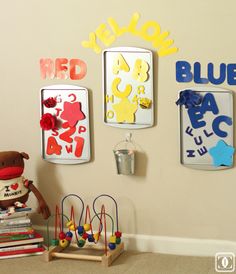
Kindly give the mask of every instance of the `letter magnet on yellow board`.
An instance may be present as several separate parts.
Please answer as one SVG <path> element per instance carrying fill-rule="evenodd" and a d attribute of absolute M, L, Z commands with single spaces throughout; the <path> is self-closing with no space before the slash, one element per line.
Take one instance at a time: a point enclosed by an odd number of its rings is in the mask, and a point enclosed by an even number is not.
<path fill-rule="evenodd" d="M 104 50 L 102 55 L 103 61 L 103 98 L 104 122 L 109 126 L 134 129 L 145 128 L 153 126 L 154 120 L 153 87 L 153 59 L 152 52 L 146 49 L 130 47 L 118 47 Z"/>

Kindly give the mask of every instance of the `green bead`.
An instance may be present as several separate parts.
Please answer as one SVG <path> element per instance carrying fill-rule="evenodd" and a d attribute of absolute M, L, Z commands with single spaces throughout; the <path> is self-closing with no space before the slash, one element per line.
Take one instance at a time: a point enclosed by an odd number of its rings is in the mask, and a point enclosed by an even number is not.
<path fill-rule="evenodd" d="M 80 238 L 77 243 L 78 247 L 83 247 L 84 246 L 86 241 L 82 238 Z"/>
<path fill-rule="evenodd" d="M 121 238 L 116 238 L 116 244 L 120 244 L 121 242 Z"/>
<path fill-rule="evenodd" d="M 59 244 L 59 239 L 52 239 L 51 241 L 51 245 L 56 246 L 60 245 Z"/>

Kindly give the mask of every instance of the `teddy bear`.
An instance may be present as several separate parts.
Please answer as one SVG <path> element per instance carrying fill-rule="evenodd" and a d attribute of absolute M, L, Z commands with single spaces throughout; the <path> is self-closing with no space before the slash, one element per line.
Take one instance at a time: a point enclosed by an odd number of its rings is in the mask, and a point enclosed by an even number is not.
<path fill-rule="evenodd" d="M 50 216 L 50 211 L 48 206 L 43 197 L 39 191 L 35 186 L 31 180 L 26 179 L 22 176 L 24 169 L 24 159 L 27 160 L 29 159 L 29 155 L 25 152 L 9 151 L 0 152 L 0 208 L 8 210 L 9 214 L 13 213 L 15 208 L 22 207 L 26 207 L 26 203 L 28 199 L 30 191 L 32 191 L 36 197 L 40 206 L 38 210 L 42 215 L 45 220 Z"/>

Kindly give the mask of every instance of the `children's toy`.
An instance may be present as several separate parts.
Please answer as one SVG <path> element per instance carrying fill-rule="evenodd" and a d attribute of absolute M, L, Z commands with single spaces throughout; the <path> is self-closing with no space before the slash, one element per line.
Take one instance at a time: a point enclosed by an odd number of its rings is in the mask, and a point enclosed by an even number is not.
<path fill-rule="evenodd" d="M 124 251 L 124 245 L 121 241 L 122 234 L 119 230 L 118 223 L 118 208 L 117 203 L 114 198 L 107 194 L 103 194 L 96 197 L 93 202 L 93 207 L 94 215 L 91 219 L 90 208 L 87 204 L 85 212 L 84 222 L 82 222 L 84 211 L 84 202 L 77 194 L 69 194 L 62 199 L 61 206 L 61 214 L 58 206 L 57 205 L 55 215 L 51 216 L 55 218 L 55 228 L 54 237 L 51 241 L 51 246 L 44 253 L 45 262 L 51 261 L 54 257 L 61 258 L 79 259 L 83 260 L 100 261 L 103 265 L 108 266 Z M 69 219 L 64 213 L 64 201 L 69 197 L 76 197 L 81 203 L 81 212 L 78 219 L 75 218 L 74 208 L 72 205 Z M 112 199 L 115 205 L 116 223 L 116 232 L 114 221 L 111 215 L 106 212 L 104 204 L 101 206 L 100 211 L 97 211 L 96 202 L 104 197 Z M 82 254 L 82 252 L 78 252 L 76 253 L 69 250 L 68 247 L 76 247 L 77 251 L 82 249 L 86 249 L 91 253 L 89 254 Z M 108 241 L 107 237 L 107 216 L 111 222 L 111 235 Z M 98 229 L 94 231 L 94 222 L 96 219 L 98 223 Z M 47 225 L 48 245 L 49 241 L 49 218 Z M 92 254 L 93 253 L 98 250 L 102 251 L 102 255 Z M 104 242 L 101 243 L 102 237 Z M 64 220 L 66 220 L 65 226 L 64 224 Z M 66 249 L 66 253 L 62 252 Z M 75 242 L 73 244 L 73 237 Z M 59 227 L 59 233 L 57 232 Z"/>
<path fill-rule="evenodd" d="M 8 209 L 9 215 L 15 211 L 15 207 L 26 207 L 25 203 L 27 202 L 29 195 L 30 191 L 32 191 L 38 200 L 39 204 L 39 211 L 43 216 L 46 220 L 50 215 L 50 211 L 43 197 L 36 187 L 33 185 L 33 181 L 25 179 L 22 175 L 24 170 L 24 159 L 29 160 L 29 155 L 24 152 L 20 153 L 15 151 L 5 151 L 0 153 L 0 209 Z"/>

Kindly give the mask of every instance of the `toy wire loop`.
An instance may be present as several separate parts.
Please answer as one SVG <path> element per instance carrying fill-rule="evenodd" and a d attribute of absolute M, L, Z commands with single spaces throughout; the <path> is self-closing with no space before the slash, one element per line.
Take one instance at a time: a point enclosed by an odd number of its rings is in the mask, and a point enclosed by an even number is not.
<path fill-rule="evenodd" d="M 79 226 L 81 223 L 81 222 L 84 210 L 84 203 L 80 196 L 79 196 L 75 194 L 69 194 L 67 195 L 62 199 L 61 203 L 62 215 L 64 212 L 64 202 L 66 198 L 67 200 L 67 198 L 72 196 L 78 198 L 81 202 L 82 206 L 82 210 L 79 221 Z M 63 228 L 63 217 L 62 219 L 62 230 Z"/>
<path fill-rule="evenodd" d="M 95 205 L 97 200 L 102 197 L 107 197 L 113 200 L 113 201 L 115 205 L 116 217 L 116 221 L 117 231 L 119 231 L 118 218 L 119 220 L 118 215 L 118 206 L 116 200 L 111 196 L 107 194 L 102 194 L 98 196 L 94 199 L 93 204 L 93 210 L 95 214 L 94 218 L 96 215 L 97 217 L 100 221 L 101 223 L 101 220 L 99 216 L 100 214 L 97 213 Z"/>
<path fill-rule="evenodd" d="M 66 215 L 59 213 L 59 212 L 56 208 L 56 214 L 50 216 L 47 221 L 47 241 L 48 247 L 47 245 L 47 250 L 49 250 L 50 241 L 49 230 L 49 223 L 52 218 L 55 217 L 55 240 L 57 237 L 57 231 L 58 221 L 59 223 L 60 228 L 61 230 L 61 225 L 59 221 L 59 218 L 57 218 L 61 216 L 62 220 L 64 218 L 66 218 L 67 221 L 69 221 L 69 219 Z"/>

